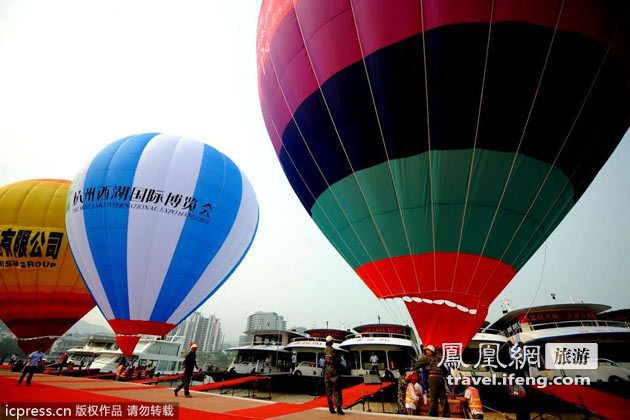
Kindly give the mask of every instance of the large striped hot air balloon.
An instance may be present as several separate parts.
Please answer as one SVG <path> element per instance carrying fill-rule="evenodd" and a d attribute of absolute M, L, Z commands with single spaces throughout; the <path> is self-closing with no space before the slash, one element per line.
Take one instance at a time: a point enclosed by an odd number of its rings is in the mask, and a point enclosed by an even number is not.
<path fill-rule="evenodd" d="M 191 139 L 165 134 L 140 134 L 121 139 L 104 148 L 75 178 L 68 196 L 66 216 L 70 245 L 80 271 L 103 314 L 117 335 L 117 341 L 124 354 L 131 354 L 141 334 L 164 336 L 211 296 L 229 277 L 247 252 L 255 234 L 258 221 L 258 207 L 254 192 L 247 178 L 230 159 L 212 147 Z"/>
<path fill-rule="evenodd" d="M 28 354 L 40 344 L 47 348 L 77 321 L 94 307 L 94 302 L 80 276 L 69 249 L 64 218 L 66 197 L 71 181 L 46 179 L 20 181 L 0 188 L 0 318 L 18 338 L 17 344 Z"/>
<path fill-rule="evenodd" d="M 424 343 L 467 342 L 483 323 L 489 305 L 551 233 L 584 192 L 625 133 L 629 120 L 628 33 L 627 8 L 622 2 L 599 0 L 264 0 L 258 22 L 257 53 L 260 103 L 270 138 L 289 182 L 317 225 L 377 297 L 403 299 Z"/>

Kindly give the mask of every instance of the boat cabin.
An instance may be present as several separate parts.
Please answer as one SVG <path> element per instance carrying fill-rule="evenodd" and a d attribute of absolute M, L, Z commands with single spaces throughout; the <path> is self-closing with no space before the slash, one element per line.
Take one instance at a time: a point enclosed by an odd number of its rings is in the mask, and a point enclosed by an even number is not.
<path fill-rule="evenodd" d="M 380 376 L 394 378 L 399 377 L 398 368 L 409 368 L 417 359 L 419 354 L 417 340 L 411 327 L 393 324 L 368 324 L 355 327 L 356 334 L 348 335 L 340 347 L 349 352 L 348 359 L 349 367 L 353 376 L 361 376 L 377 370 Z"/>

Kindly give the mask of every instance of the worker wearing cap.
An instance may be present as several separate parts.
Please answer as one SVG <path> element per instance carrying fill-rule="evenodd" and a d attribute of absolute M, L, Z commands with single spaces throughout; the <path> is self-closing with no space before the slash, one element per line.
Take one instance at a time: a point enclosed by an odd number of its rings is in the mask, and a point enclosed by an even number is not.
<path fill-rule="evenodd" d="M 190 383 L 192 379 L 192 375 L 195 367 L 199 370 L 199 368 L 196 363 L 196 353 L 198 346 L 192 342 L 190 349 L 190 351 L 184 360 L 182 366 L 184 370 L 182 382 L 174 391 L 175 396 L 178 396 L 178 392 L 183 388 L 184 388 L 185 397 L 192 398 L 189 391 Z"/>
<path fill-rule="evenodd" d="M 440 364 L 440 358 L 437 356 L 435 347 L 432 345 L 425 346 L 425 355 L 417 362 L 413 365 L 413 369 L 417 370 L 427 365 L 429 373 L 429 388 L 430 400 L 428 416 L 433 416 L 437 417 L 439 413 L 438 406 L 438 400 L 442 400 L 443 417 L 450 417 L 450 410 L 444 382 L 444 378 L 447 373 L 445 367 Z"/>
<path fill-rule="evenodd" d="M 335 412 L 335 407 L 336 405 L 338 415 L 344 415 L 342 408 L 343 403 L 342 398 L 340 375 L 341 370 L 339 353 L 333 348 L 333 336 L 326 336 L 325 361 L 325 369 L 324 380 L 329 410 L 333 415 Z"/>

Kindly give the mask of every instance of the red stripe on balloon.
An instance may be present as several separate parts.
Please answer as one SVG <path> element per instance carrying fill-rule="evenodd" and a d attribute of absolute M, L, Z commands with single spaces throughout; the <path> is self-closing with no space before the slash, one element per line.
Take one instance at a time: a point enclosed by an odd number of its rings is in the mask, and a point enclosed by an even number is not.
<path fill-rule="evenodd" d="M 482 325 L 487 315 L 487 306 L 483 306 L 477 309 L 477 314 L 464 313 L 455 307 L 451 307 L 444 304 L 439 305 L 434 304 L 411 302 L 406 302 L 407 308 L 415 325 L 421 340 L 425 347 L 430 344 L 436 347 L 443 347 L 443 343 L 461 343 L 463 349 L 468 342 L 476 333 Z"/>
<path fill-rule="evenodd" d="M 495 259 L 476 255 L 452 252 L 454 253 L 430 253 L 418 255 L 410 255 L 388 258 L 372 262 L 359 267 L 355 270 L 378 298 L 391 298 L 408 296 L 430 299 L 446 299 L 474 310 L 481 303 L 489 304 L 516 274 L 514 268 Z M 477 296 L 488 281 L 489 285 L 483 296 Z"/>
<path fill-rule="evenodd" d="M 176 326 L 175 324 L 154 321 L 136 320 L 112 319 L 113 320 L 108 320 L 108 322 L 116 334 L 133 335 L 138 335 L 142 334 L 160 336 L 164 336 Z"/>

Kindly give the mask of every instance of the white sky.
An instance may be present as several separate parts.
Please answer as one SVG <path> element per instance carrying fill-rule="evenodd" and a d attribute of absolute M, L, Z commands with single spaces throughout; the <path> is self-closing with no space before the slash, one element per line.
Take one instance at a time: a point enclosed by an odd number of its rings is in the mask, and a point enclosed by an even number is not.
<path fill-rule="evenodd" d="M 275 311 L 287 318 L 289 326 L 340 326 L 341 321 L 348 327 L 375 321 L 379 314 L 383 321 L 403 322 L 398 309 L 380 304 L 323 236 L 302 207 L 283 174 L 268 137 L 259 108 L 256 72 L 255 37 L 260 0 L 178 1 L 0 0 L 0 185 L 32 178 L 72 178 L 82 165 L 107 144 L 126 135 L 152 131 L 179 134 L 207 142 L 232 158 L 247 174 L 255 188 L 261 209 L 258 235 L 246 259 L 221 290 L 200 309 L 221 318 L 227 341 L 235 341 L 245 327 L 246 316 L 258 310 Z M 609 304 L 617 308 L 630 306 L 630 260 L 626 251 L 630 230 L 630 135 L 626 137 L 581 201 L 549 239 L 543 282 L 534 304 L 550 303 L 553 291 L 562 302 L 572 299 Z M 500 296 L 511 299 L 516 307 L 530 306 L 540 279 L 544 250 L 543 246 Z M 105 323 L 96 309 L 84 318 L 91 322 Z M 501 309 L 497 302 L 490 308 L 489 321 L 498 318 Z"/>

